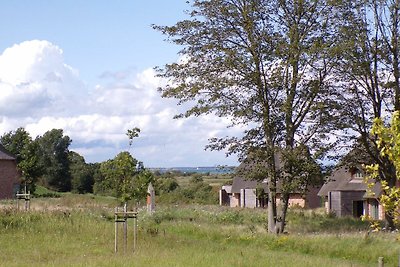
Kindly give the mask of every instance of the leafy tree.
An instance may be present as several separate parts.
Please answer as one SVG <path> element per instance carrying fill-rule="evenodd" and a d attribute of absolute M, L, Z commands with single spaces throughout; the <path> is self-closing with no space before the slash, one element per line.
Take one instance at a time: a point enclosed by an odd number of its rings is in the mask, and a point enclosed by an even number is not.
<path fill-rule="evenodd" d="M 386 111 L 400 110 L 400 86 L 399 45 L 400 36 L 399 27 L 400 19 L 399 4 L 397 0 L 380 1 L 376 0 L 358 0 L 356 1 L 335 1 L 337 11 L 339 15 L 335 23 L 339 29 L 337 36 L 338 40 L 337 53 L 338 58 L 335 75 L 338 80 L 337 84 L 342 86 L 342 93 L 337 98 L 341 100 L 342 112 L 341 118 L 346 130 L 342 132 L 342 136 L 347 138 L 346 142 L 349 143 L 349 137 L 357 147 L 360 143 L 368 156 L 362 160 L 378 164 L 379 180 L 385 181 L 390 188 L 394 188 L 396 181 L 396 169 L 392 162 L 386 154 L 381 154 L 376 135 L 370 133 L 374 118 L 381 118 Z M 394 228 L 393 219 L 390 214 L 386 214 L 387 228 Z"/>
<path fill-rule="evenodd" d="M 140 129 L 136 127 L 132 128 L 134 129 L 128 129 L 126 134 L 128 137 L 129 141 L 129 145 L 130 147 L 133 143 L 133 138 L 139 137 Z"/>
<path fill-rule="evenodd" d="M 55 129 L 46 132 L 43 136 L 37 137 L 35 141 L 38 145 L 39 151 L 40 164 L 44 169 L 43 181 L 44 185 L 58 191 L 66 192 L 71 190 L 71 176 L 69 170 L 69 161 L 68 157 L 69 153 L 69 146 L 72 141 L 68 136 L 64 136 L 62 129 Z"/>
<path fill-rule="evenodd" d="M 393 114 L 390 126 L 385 126 L 383 120 L 379 118 L 375 119 L 372 129 L 372 133 L 377 137 L 376 142 L 382 156 L 386 156 L 396 169 L 395 174 L 396 183 L 400 180 L 400 111 L 395 111 Z M 381 177 L 380 172 L 381 166 L 377 163 L 366 166 L 368 175 L 366 181 L 372 194 L 371 190 L 377 183 L 381 183 L 382 192 L 380 196 L 376 196 L 384 208 L 386 216 L 390 216 L 394 222 L 398 221 L 400 213 L 399 211 L 400 201 L 400 188 L 396 186 L 390 186 L 388 182 Z"/>
<path fill-rule="evenodd" d="M 69 162 L 69 166 L 71 177 L 71 181 L 72 191 L 82 194 L 85 193 L 93 193 L 93 188 L 94 180 L 93 173 L 89 165 L 85 161 L 84 157 L 75 152 L 70 151 L 68 156 Z"/>
<path fill-rule="evenodd" d="M 35 184 L 40 176 L 42 175 L 43 169 L 39 162 L 38 149 L 38 144 L 32 140 L 29 134 L 25 129 L 21 127 L 15 131 L 11 131 L 7 133 L 0 137 L 0 141 L 2 145 L 16 157 L 17 165 L 18 169 L 22 172 L 22 182 L 27 185 L 27 189 L 33 193 L 35 189 Z"/>
<path fill-rule="evenodd" d="M 102 163 L 100 167 L 100 171 L 104 177 L 103 186 L 111 190 L 114 196 L 119 198 L 123 202 L 133 199 L 138 200 L 143 199 L 146 195 L 147 187 L 150 182 L 154 182 L 153 175 L 148 171 L 144 169 L 142 164 L 134 158 L 133 158 L 129 152 L 125 151 L 120 153 L 113 159 Z"/>
<path fill-rule="evenodd" d="M 106 195 L 111 195 L 113 194 L 111 186 L 101 171 L 101 164 L 103 163 L 91 163 L 93 164 L 89 164 L 90 169 L 94 180 L 93 191 L 95 194 Z"/>
<path fill-rule="evenodd" d="M 160 195 L 170 193 L 179 188 L 179 185 L 177 181 L 174 177 L 156 177 L 155 184 L 155 188 L 156 194 Z"/>
<path fill-rule="evenodd" d="M 242 137 L 213 138 L 208 148 L 213 149 L 228 149 L 228 154 L 238 153 L 240 161 L 256 151 L 259 162 L 263 163 L 265 176 L 268 180 L 269 189 L 268 200 L 268 228 L 270 232 L 284 232 L 287 204 L 284 200 L 282 212 L 278 214 L 276 195 L 277 182 L 282 178 L 276 164 L 276 159 L 282 148 L 287 152 L 283 156 L 294 154 L 300 144 L 308 146 L 315 151 L 330 146 L 321 146 L 321 141 L 327 140 L 327 135 L 333 127 L 336 113 L 334 107 L 336 95 L 331 89 L 329 78 L 331 66 L 334 29 L 330 19 L 335 13 L 326 1 L 215 0 L 194 0 L 190 14 L 190 18 L 179 22 L 172 26 L 153 26 L 167 36 L 170 41 L 183 47 L 180 53 L 182 58 L 178 63 L 168 64 L 163 68 L 158 68 L 159 74 L 170 82 L 160 89 L 163 97 L 172 97 L 178 99 L 180 105 L 187 102 L 193 105 L 187 111 L 175 117 L 179 118 L 213 113 L 218 116 L 232 118 L 232 125 L 243 125 L 247 128 Z M 308 175 L 298 175 L 293 161 L 288 159 L 285 165 L 286 182 L 298 184 L 298 180 L 309 179 Z"/>

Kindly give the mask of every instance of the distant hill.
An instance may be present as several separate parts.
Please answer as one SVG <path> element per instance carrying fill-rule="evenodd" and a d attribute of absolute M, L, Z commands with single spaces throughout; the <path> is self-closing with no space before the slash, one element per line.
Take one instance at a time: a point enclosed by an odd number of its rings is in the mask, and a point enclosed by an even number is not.
<path fill-rule="evenodd" d="M 218 166 L 214 167 L 181 167 L 161 168 L 148 168 L 152 171 L 159 171 L 162 173 L 170 171 L 178 171 L 184 173 L 200 173 L 221 174 L 226 174 L 233 173 L 236 167 L 234 166 Z"/>

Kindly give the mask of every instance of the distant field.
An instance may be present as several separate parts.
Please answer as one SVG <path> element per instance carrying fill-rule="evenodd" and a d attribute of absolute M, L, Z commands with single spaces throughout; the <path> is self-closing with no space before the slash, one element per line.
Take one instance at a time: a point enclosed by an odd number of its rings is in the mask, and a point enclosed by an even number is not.
<path fill-rule="evenodd" d="M 365 223 L 349 218 L 340 220 L 314 212 L 295 211 L 290 213 L 288 228 L 290 233 L 286 235 L 273 236 L 266 233 L 265 224 L 266 215 L 264 210 L 241 209 L 232 209 L 215 206 L 173 206 L 157 207 L 156 213 L 150 216 L 144 210 L 140 211 L 139 224 L 138 250 L 132 254 L 130 245 L 126 254 L 122 253 L 114 254 L 114 226 L 112 212 L 117 202 L 113 199 L 88 195 L 63 194 L 59 199 L 32 199 L 32 206 L 37 211 L 25 212 L 13 210 L 10 202 L 1 202 L 0 219 L 0 266 L 377 266 L 378 256 L 384 256 L 387 266 L 395 266 L 400 248 L 397 234 L 379 233 L 365 234 L 368 227 Z"/>
<path fill-rule="evenodd" d="M 202 176 L 204 182 L 214 187 L 218 186 L 219 187 L 231 181 L 232 181 L 232 179 L 230 175 L 223 175 L 219 174 L 221 175 L 202 175 L 201 178 Z M 176 178 L 179 185 L 184 187 L 187 186 L 192 178 L 192 176 L 177 176 Z"/>

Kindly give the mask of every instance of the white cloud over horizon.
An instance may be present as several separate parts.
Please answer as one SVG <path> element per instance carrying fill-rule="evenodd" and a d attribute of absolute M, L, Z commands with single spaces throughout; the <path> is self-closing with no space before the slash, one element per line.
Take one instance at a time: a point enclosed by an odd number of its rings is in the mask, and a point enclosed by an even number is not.
<path fill-rule="evenodd" d="M 210 116 L 177 120 L 172 119 L 173 115 L 179 112 L 180 107 L 176 106 L 176 101 L 169 99 L 162 99 L 157 90 L 163 81 L 156 77 L 153 69 L 114 71 L 106 70 L 100 76 L 99 83 L 92 88 L 79 78 L 79 71 L 64 62 L 63 49 L 47 41 L 31 40 L 7 48 L 0 56 L 0 135 L 24 126 L 33 138 L 55 128 L 61 128 L 73 141 L 71 148 L 81 154 L 90 162 L 102 161 L 112 158 L 120 151 L 128 149 L 128 140 L 125 134 L 128 128 L 139 127 L 141 131 L 140 137 L 135 141 L 131 152 L 148 167 L 201 166 L 223 164 L 236 164 L 236 158 L 226 159 L 223 152 L 203 152 L 204 147 L 210 137 L 239 134 L 241 129 L 235 128 L 225 129 L 229 122 L 227 119 Z"/>

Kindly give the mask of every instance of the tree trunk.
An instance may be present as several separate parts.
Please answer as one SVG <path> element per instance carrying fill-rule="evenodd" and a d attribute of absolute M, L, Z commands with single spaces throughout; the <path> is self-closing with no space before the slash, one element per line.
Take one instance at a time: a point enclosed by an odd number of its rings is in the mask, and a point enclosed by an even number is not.
<path fill-rule="evenodd" d="M 400 83 L 399 60 L 399 46 L 398 42 L 399 34 L 398 30 L 399 31 L 398 27 L 399 23 L 399 0 L 396 0 L 392 7 L 392 29 L 391 50 L 393 57 L 393 62 L 392 67 L 393 65 L 394 85 L 395 96 L 394 103 L 394 109 L 396 110 L 400 110 Z"/>
<path fill-rule="evenodd" d="M 268 221 L 268 232 L 271 233 L 275 233 L 276 223 L 276 201 L 270 192 L 268 195 L 268 205 L 267 209 L 268 215 L 267 219 Z"/>
<path fill-rule="evenodd" d="M 278 219 L 278 225 L 276 233 L 278 234 L 283 233 L 284 233 L 286 224 L 286 218 L 289 202 L 289 194 L 285 194 L 287 193 L 281 195 L 282 199 L 281 200 L 282 206 L 282 210 L 280 215 Z"/>

